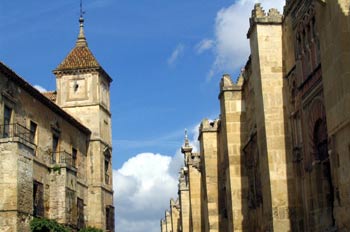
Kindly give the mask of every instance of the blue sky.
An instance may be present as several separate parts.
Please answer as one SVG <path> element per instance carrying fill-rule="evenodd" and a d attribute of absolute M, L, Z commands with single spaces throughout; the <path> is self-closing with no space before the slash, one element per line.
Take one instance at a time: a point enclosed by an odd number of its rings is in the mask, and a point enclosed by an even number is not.
<path fill-rule="evenodd" d="M 113 162 L 116 169 L 130 157 L 140 152 L 149 151 L 170 154 L 182 143 L 184 128 L 193 126 L 204 117 L 218 114 L 217 99 L 219 74 L 211 82 L 206 81 L 213 58 L 213 53 L 205 52 L 199 55 L 196 52 L 195 47 L 203 38 L 212 38 L 216 14 L 219 9 L 233 3 L 227 0 L 203 1 L 190 1 L 186 0 L 174 1 L 155 0 L 123 1 L 101 0 L 102 1 L 85 0 L 85 31 L 90 48 L 99 62 L 114 80 L 111 89 L 113 123 L 114 155 Z M 0 1 L 0 30 L 7 33 L 0 38 L 0 59 L 32 84 L 37 84 L 48 90 L 55 89 L 55 79 L 51 71 L 63 60 L 75 43 L 78 31 L 79 0 L 52 1 L 48 2 L 43 0 L 29 1 L 12 0 L 14 1 Z M 169 65 L 169 60 L 173 51 L 179 46 L 183 48 L 177 58 Z"/>
<path fill-rule="evenodd" d="M 99 62 L 114 80 L 111 87 L 113 138 L 113 162 L 117 217 L 117 231 L 121 232 L 134 231 L 159 231 L 159 220 L 168 204 L 170 196 L 176 196 L 177 171 L 182 162 L 179 147 L 183 144 L 184 129 L 188 127 L 193 144 L 196 139 L 196 127 L 203 118 L 218 118 L 219 110 L 218 94 L 220 77 L 224 73 L 229 73 L 235 79 L 249 55 L 249 42 L 246 38 L 249 22 L 250 11 L 253 7 L 255 0 L 124 0 L 84 0 L 85 33 L 90 48 Z M 33 85 L 39 85 L 47 90 L 55 90 L 55 78 L 52 72 L 65 57 L 74 45 L 78 34 L 79 0 L 67 0 L 53 1 L 41 0 L 29 1 L 13 0 L 0 2 L 0 60 L 6 64 Z M 265 8 L 276 7 L 282 10 L 283 0 L 261 0 Z M 160 200 L 157 206 L 141 203 L 155 199 Z M 130 207 L 131 201 L 129 195 L 137 205 Z M 149 230 L 139 230 L 140 226 Z M 141 168 L 144 172 L 135 169 Z"/>

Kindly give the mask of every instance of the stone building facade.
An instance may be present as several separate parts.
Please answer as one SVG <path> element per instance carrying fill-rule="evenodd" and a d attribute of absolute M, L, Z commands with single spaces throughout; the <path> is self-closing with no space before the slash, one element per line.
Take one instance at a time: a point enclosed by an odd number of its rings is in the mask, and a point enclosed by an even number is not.
<path fill-rule="evenodd" d="M 99 64 L 89 49 L 85 37 L 83 27 L 84 20 L 80 17 L 80 32 L 75 46 L 68 55 L 54 71 L 57 87 L 55 91 L 41 93 L 4 64 L 0 62 L 0 115 L 1 119 L 0 138 L 0 231 L 30 231 L 29 224 L 32 217 L 43 217 L 57 220 L 60 223 L 68 226 L 74 231 L 89 226 L 93 226 L 108 231 L 114 231 L 114 216 L 111 157 L 112 153 L 111 126 L 109 87 L 112 80 Z"/>
<path fill-rule="evenodd" d="M 250 42 L 251 54 L 241 74 L 235 83 L 227 74 L 221 79 L 219 99 L 221 112 L 219 117 L 216 121 L 202 120 L 199 137 L 200 149 L 199 154 L 192 153 L 192 149 L 186 142 L 182 150 L 185 157 L 185 166 L 181 172 L 179 183 L 180 224 L 176 227 L 162 228 L 162 232 L 189 231 L 340 231 L 350 231 L 350 175 L 348 171 L 350 164 L 350 18 L 350 0 L 287 0 L 283 15 L 273 8 L 266 13 L 259 3 L 255 5 L 250 20 L 250 26 L 247 36 Z"/>

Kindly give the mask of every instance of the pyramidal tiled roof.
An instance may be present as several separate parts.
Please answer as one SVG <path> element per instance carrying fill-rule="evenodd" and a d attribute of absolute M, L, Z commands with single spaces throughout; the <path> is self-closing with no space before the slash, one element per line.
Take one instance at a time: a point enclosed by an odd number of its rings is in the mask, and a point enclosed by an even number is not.
<path fill-rule="evenodd" d="M 56 69 L 58 71 L 89 68 L 99 68 L 100 66 L 96 59 L 90 50 L 87 46 L 75 46 L 70 52 L 68 55 L 61 63 Z"/>
<path fill-rule="evenodd" d="M 92 53 L 88 47 L 88 46 L 84 33 L 84 20 L 82 17 L 79 19 L 80 25 L 80 29 L 78 38 L 75 46 L 70 52 L 67 56 L 56 69 L 55 71 L 61 71 L 78 69 L 93 68 L 101 68 L 101 67 Z"/>

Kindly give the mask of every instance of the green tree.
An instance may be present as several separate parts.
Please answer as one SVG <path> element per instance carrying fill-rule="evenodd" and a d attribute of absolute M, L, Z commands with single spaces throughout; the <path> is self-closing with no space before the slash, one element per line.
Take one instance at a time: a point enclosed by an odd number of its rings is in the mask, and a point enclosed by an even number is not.
<path fill-rule="evenodd" d="M 103 230 L 95 228 L 96 227 L 89 227 L 79 230 L 79 232 L 103 232 Z"/>
<path fill-rule="evenodd" d="M 49 219 L 43 218 L 33 218 L 31 222 L 30 223 L 30 228 L 32 232 L 71 232 L 67 228 L 62 225 L 60 225 L 57 221 Z"/>

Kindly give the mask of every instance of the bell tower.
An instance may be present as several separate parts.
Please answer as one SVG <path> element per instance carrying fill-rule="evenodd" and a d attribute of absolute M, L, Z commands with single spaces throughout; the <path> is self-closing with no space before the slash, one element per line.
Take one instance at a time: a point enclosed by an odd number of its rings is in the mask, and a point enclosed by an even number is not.
<path fill-rule="evenodd" d="M 91 132 L 91 136 L 88 145 L 86 176 L 88 184 L 87 210 L 87 225 L 92 226 L 110 231 L 114 231 L 114 217 L 111 156 L 112 152 L 111 125 L 110 98 L 110 88 L 111 78 L 100 65 L 90 50 L 84 32 L 84 24 L 83 11 L 79 19 L 80 28 L 77 40 L 75 46 L 53 72 L 56 77 L 57 98 L 56 103 L 62 108 L 84 124 Z"/>

